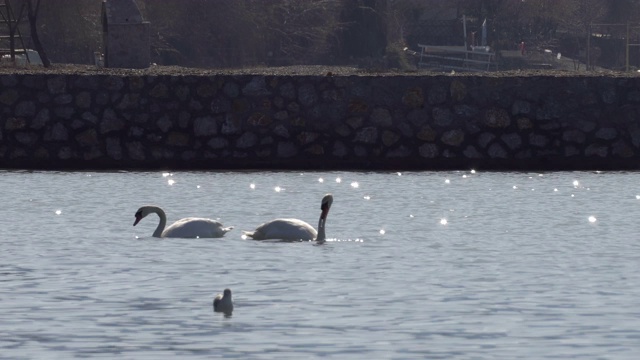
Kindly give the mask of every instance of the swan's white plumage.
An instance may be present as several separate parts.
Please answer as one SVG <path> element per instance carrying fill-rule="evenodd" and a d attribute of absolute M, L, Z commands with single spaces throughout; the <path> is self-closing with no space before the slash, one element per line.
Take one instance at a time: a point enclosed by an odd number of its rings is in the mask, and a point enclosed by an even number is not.
<path fill-rule="evenodd" d="M 166 214 L 162 209 L 156 206 L 143 206 L 136 212 L 134 226 L 143 218 L 152 213 L 156 213 L 160 219 L 158 226 L 153 234 L 154 237 L 179 238 L 217 238 L 222 237 L 234 227 L 225 227 L 218 221 L 206 218 L 197 218 L 193 217 L 180 219 L 169 226 L 165 228 L 166 224 Z"/>
<path fill-rule="evenodd" d="M 191 217 L 181 219 L 173 223 L 162 232 L 162 237 L 175 238 L 194 238 L 198 237 L 203 238 L 214 238 L 223 237 L 226 233 L 232 229 L 232 227 L 226 228 L 219 222 L 215 220 L 204 218 L 195 218 Z"/>
<path fill-rule="evenodd" d="M 292 218 L 279 218 L 262 224 L 253 231 L 244 231 L 243 234 L 255 240 L 271 240 L 269 239 L 290 241 L 297 240 L 308 240 L 325 241 L 325 222 L 334 197 L 330 193 L 323 197 L 321 204 L 321 213 L 318 225 L 318 230 L 314 229 L 311 225 L 304 221 Z"/>
<path fill-rule="evenodd" d="M 259 226 L 252 232 L 244 232 L 244 234 L 256 240 L 276 239 L 285 240 L 314 240 L 317 236 L 317 231 L 309 224 L 299 219 L 287 218 L 282 219 L 277 219 L 264 223 Z"/>

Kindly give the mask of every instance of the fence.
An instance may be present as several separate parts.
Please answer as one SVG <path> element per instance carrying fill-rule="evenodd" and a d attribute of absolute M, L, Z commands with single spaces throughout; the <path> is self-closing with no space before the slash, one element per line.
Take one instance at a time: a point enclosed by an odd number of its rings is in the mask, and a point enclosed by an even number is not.
<path fill-rule="evenodd" d="M 419 67 L 434 67 L 449 70 L 476 71 L 490 71 L 492 67 L 496 70 L 498 69 L 495 53 L 488 51 L 488 47 L 476 47 L 471 52 L 464 47 L 458 46 L 432 46 L 418 44 L 421 49 L 420 56 Z"/>

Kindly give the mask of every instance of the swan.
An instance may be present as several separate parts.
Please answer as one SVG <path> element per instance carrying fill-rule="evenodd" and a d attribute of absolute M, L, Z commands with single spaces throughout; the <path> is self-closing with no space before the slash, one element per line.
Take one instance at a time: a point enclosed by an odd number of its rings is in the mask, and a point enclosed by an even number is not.
<path fill-rule="evenodd" d="M 230 314 L 233 310 L 234 306 L 233 304 L 231 290 L 227 288 L 224 290 L 223 294 L 217 294 L 213 301 L 213 306 L 214 312 L 223 312 L 226 314 Z"/>
<path fill-rule="evenodd" d="M 293 240 L 315 240 L 320 242 L 325 240 L 325 224 L 327 216 L 333 201 L 333 196 L 330 194 L 326 194 L 321 201 L 321 214 L 319 220 L 317 232 L 309 223 L 298 219 L 286 218 L 275 219 L 262 224 L 253 231 L 244 231 L 243 234 L 255 240 L 260 240 L 275 239 L 292 241 Z"/>
<path fill-rule="evenodd" d="M 167 220 L 165 212 L 158 206 L 141 206 L 135 214 L 135 221 L 133 226 L 136 226 L 143 218 L 152 213 L 156 213 L 160 219 L 159 223 L 152 236 L 160 238 L 216 238 L 223 237 L 225 233 L 233 229 L 233 226 L 224 228 L 221 223 L 215 220 L 204 218 L 184 218 L 177 221 L 165 229 Z"/>

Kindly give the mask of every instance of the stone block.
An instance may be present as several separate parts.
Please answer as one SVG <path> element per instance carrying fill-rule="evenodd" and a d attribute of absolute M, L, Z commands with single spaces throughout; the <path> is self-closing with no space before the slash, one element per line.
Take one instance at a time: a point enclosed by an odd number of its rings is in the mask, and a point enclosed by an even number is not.
<path fill-rule="evenodd" d="M 374 125 L 382 127 L 389 127 L 393 125 L 393 120 L 389 110 L 382 108 L 377 108 L 372 111 L 370 118 L 370 122 Z"/>
<path fill-rule="evenodd" d="M 27 132 L 22 131 L 14 133 L 14 136 L 16 140 L 19 144 L 24 145 L 30 147 L 32 147 L 37 144 L 39 137 L 37 133 L 33 132 Z"/>
<path fill-rule="evenodd" d="M 90 147 L 95 146 L 99 144 L 98 137 L 98 135 L 96 129 L 91 128 L 83 131 L 76 135 L 75 138 L 76 142 L 82 147 Z"/>
<path fill-rule="evenodd" d="M 348 155 L 349 152 L 347 147 L 344 142 L 340 141 L 336 141 L 333 146 L 332 155 L 338 158 L 343 158 Z"/>
<path fill-rule="evenodd" d="M 189 146 L 190 142 L 190 138 L 189 134 L 184 132 L 172 131 L 167 136 L 165 144 L 169 146 L 181 147 L 185 147 Z"/>
<path fill-rule="evenodd" d="M 504 159 L 508 157 L 508 153 L 501 145 L 497 143 L 492 143 L 494 144 L 490 145 L 487 151 L 487 156 L 488 154 L 489 158 L 496 159 Z"/>
<path fill-rule="evenodd" d="M 142 161 L 146 159 L 145 153 L 144 151 L 144 147 L 141 142 L 135 142 L 126 144 L 128 158 L 135 161 Z"/>
<path fill-rule="evenodd" d="M 418 87 L 413 87 L 408 89 L 405 93 L 402 98 L 402 103 L 406 106 L 411 109 L 418 109 L 423 107 L 425 103 L 424 95 L 422 88 Z"/>
<path fill-rule="evenodd" d="M 397 148 L 390 150 L 386 153 L 386 157 L 389 158 L 406 158 L 411 156 L 412 152 L 410 148 L 406 146 L 402 145 Z"/>
<path fill-rule="evenodd" d="M 67 90 L 67 77 L 65 76 L 54 76 L 47 79 L 47 88 L 50 94 L 62 94 L 66 92 Z"/>
<path fill-rule="evenodd" d="M 382 138 L 382 142 L 385 147 L 390 147 L 397 143 L 400 139 L 402 137 L 396 133 L 392 131 L 386 130 L 384 130 L 381 137 Z"/>
<path fill-rule="evenodd" d="M 229 141 L 225 138 L 219 137 L 218 137 L 211 139 L 207 144 L 207 146 L 211 147 L 213 149 L 223 149 L 228 147 L 229 145 Z"/>
<path fill-rule="evenodd" d="M 14 104 L 19 98 L 19 94 L 17 90 L 15 89 L 6 89 L 0 93 L 0 103 L 4 105 L 10 106 Z"/>
<path fill-rule="evenodd" d="M 323 146 L 319 144 L 314 144 L 310 146 L 306 148 L 305 148 L 304 152 L 308 153 L 312 155 L 318 156 L 326 154 Z"/>
<path fill-rule="evenodd" d="M 451 111 L 447 108 L 441 107 L 434 107 L 432 113 L 433 119 L 435 125 L 442 127 L 448 127 L 452 125 L 453 119 Z"/>
<path fill-rule="evenodd" d="M 45 141 L 67 141 L 69 138 L 69 132 L 65 126 L 62 123 L 58 122 L 45 132 L 43 139 Z"/>
<path fill-rule="evenodd" d="M 245 85 L 242 90 L 242 94 L 246 96 L 254 97 L 261 96 L 267 96 L 272 93 L 267 89 L 266 84 L 266 80 L 264 76 L 254 76 L 250 81 L 250 82 Z"/>
<path fill-rule="evenodd" d="M 108 138 L 106 141 L 106 150 L 107 156 L 111 158 L 111 159 L 118 160 L 118 161 L 123 160 L 123 151 L 120 140 L 119 138 Z"/>
<path fill-rule="evenodd" d="M 563 136 L 562 137 L 563 141 L 571 143 L 580 144 L 584 144 L 586 140 L 586 136 L 582 131 L 576 130 L 568 130 L 563 132 Z"/>
<path fill-rule="evenodd" d="M 296 146 L 291 142 L 287 141 L 283 141 L 278 143 L 277 148 L 277 157 L 282 158 L 290 158 L 295 156 L 298 154 L 298 150 Z"/>
<path fill-rule="evenodd" d="M 300 104 L 304 106 L 309 107 L 315 104 L 318 100 L 318 96 L 314 86 L 311 84 L 307 83 L 300 86 L 298 90 L 298 100 Z"/>
<path fill-rule="evenodd" d="M 427 142 L 431 142 L 435 141 L 436 138 L 438 133 L 433 129 L 429 126 L 423 126 L 419 131 L 416 136 L 419 140 Z"/>
<path fill-rule="evenodd" d="M 465 134 L 461 130 L 453 129 L 455 130 L 451 130 L 444 132 L 441 138 L 442 143 L 452 146 L 458 146 L 462 144 L 465 138 Z"/>
<path fill-rule="evenodd" d="M 9 131 L 24 129 L 27 127 L 27 122 L 25 118 L 21 117 L 10 117 L 5 120 L 5 129 Z"/>
<path fill-rule="evenodd" d="M 296 136 L 297 143 L 300 145 L 307 145 L 312 143 L 316 141 L 320 136 L 321 135 L 315 132 L 309 132 L 303 131 Z"/>
<path fill-rule="evenodd" d="M 434 144 L 432 144 L 426 143 L 428 144 L 424 144 L 419 147 L 419 153 L 421 157 L 426 158 L 432 159 L 437 158 L 440 154 L 438 147 Z"/>
<path fill-rule="evenodd" d="M 600 128 L 600 129 L 596 131 L 595 136 L 597 139 L 606 140 L 614 140 L 618 135 L 618 131 L 614 128 Z"/>
<path fill-rule="evenodd" d="M 377 142 L 378 138 L 378 129 L 375 127 L 366 127 L 361 129 L 356 133 L 354 141 L 356 143 L 360 143 L 373 144 Z"/>
<path fill-rule="evenodd" d="M 509 115 L 506 110 L 499 108 L 491 108 L 485 112 L 483 119 L 483 124 L 490 128 L 508 128 L 511 124 L 511 119 Z"/>
<path fill-rule="evenodd" d="M 447 100 L 447 88 L 446 90 L 443 86 L 437 85 L 432 87 L 431 87 L 428 92 L 428 103 L 431 105 L 437 105 L 445 103 Z"/>
<path fill-rule="evenodd" d="M 467 94 L 467 87 L 464 82 L 460 81 L 456 79 L 451 82 L 450 89 L 451 98 L 456 102 L 460 102 L 466 98 Z"/>
<path fill-rule="evenodd" d="M 244 149 L 251 148 L 257 145 L 258 139 L 257 135 L 251 132 L 247 132 L 243 134 L 237 139 L 236 143 L 236 147 L 240 149 Z"/>
<path fill-rule="evenodd" d="M 107 109 L 103 115 L 100 125 L 100 133 L 105 134 L 110 132 L 119 131 L 123 130 L 125 126 L 125 123 L 113 110 Z"/>
<path fill-rule="evenodd" d="M 599 144 L 591 144 L 586 147 L 586 148 L 584 152 L 585 156 L 590 157 L 597 157 L 604 158 L 608 156 L 609 154 L 609 150 L 608 146 L 603 145 Z"/>
<path fill-rule="evenodd" d="M 205 137 L 215 135 L 218 133 L 218 125 L 215 119 L 209 115 L 205 117 L 199 117 L 194 120 L 194 135 L 197 137 Z"/>
<path fill-rule="evenodd" d="M 463 152 L 464 157 L 471 159 L 479 159 L 484 157 L 482 153 L 478 151 L 476 147 L 472 145 L 468 145 Z"/>
<path fill-rule="evenodd" d="M 522 139 L 520 134 L 516 133 L 508 133 L 510 134 L 505 134 L 501 136 L 501 141 L 511 150 L 515 150 L 521 147 L 523 143 Z"/>
<path fill-rule="evenodd" d="M 15 111 L 15 115 L 18 117 L 31 117 L 35 115 L 37 110 L 37 107 L 36 102 L 32 101 L 20 101 L 16 106 Z"/>
<path fill-rule="evenodd" d="M 292 82 L 288 82 L 280 86 L 279 90 L 280 94 L 284 99 L 293 100 L 297 98 L 297 93 L 295 87 Z"/>

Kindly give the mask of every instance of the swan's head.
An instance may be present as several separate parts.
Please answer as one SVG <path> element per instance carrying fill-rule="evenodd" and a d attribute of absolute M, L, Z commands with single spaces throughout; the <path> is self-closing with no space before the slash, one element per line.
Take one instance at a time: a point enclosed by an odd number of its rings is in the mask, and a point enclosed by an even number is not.
<path fill-rule="evenodd" d="M 145 217 L 151 213 L 150 208 L 146 206 L 142 206 L 144 207 L 139 208 L 135 214 L 135 220 L 133 226 L 135 226 Z"/>
<path fill-rule="evenodd" d="M 230 299 L 231 295 L 231 290 L 227 288 L 228 289 L 224 289 L 223 294 L 223 295 L 225 298 L 229 297 Z"/>
<path fill-rule="evenodd" d="M 333 201 L 333 197 L 332 194 L 326 194 L 323 198 L 321 203 L 321 207 L 322 213 L 320 218 L 325 219 L 328 213 Z"/>

